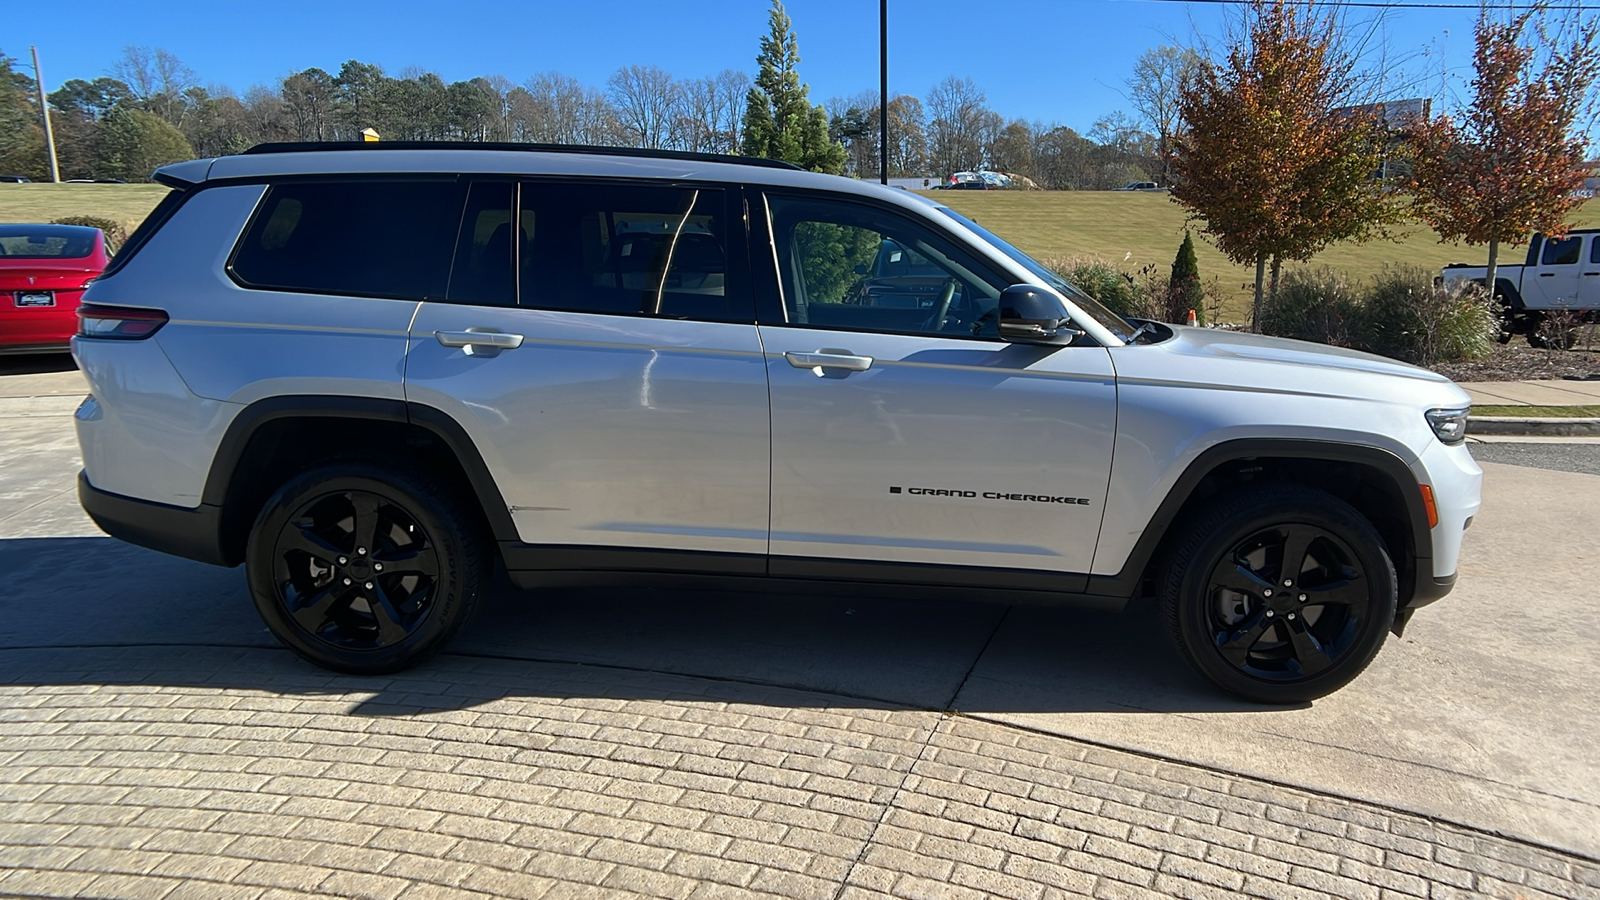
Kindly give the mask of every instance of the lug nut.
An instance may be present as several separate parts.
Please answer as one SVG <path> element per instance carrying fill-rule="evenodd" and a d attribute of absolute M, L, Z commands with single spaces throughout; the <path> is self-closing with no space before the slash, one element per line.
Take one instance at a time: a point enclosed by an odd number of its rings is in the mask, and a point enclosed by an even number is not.
<path fill-rule="evenodd" d="M 362 547 L 358 547 L 356 551 L 358 555 L 365 555 L 367 552 L 366 548 Z"/>
<path fill-rule="evenodd" d="M 373 588 L 373 583 L 369 581 L 364 584 L 365 589 L 369 590 Z M 1292 619 L 1292 613 L 1291 616 Z"/>
<path fill-rule="evenodd" d="M 338 556 L 338 563 L 342 565 L 347 564 L 348 560 L 345 556 Z"/>
<path fill-rule="evenodd" d="M 1295 613 L 1292 612 L 1287 614 L 1287 618 L 1290 620 L 1294 620 L 1296 617 Z"/>
<path fill-rule="evenodd" d="M 1284 580 L 1284 587 L 1292 587 L 1292 580 L 1288 579 Z"/>
<path fill-rule="evenodd" d="M 343 584 L 347 586 L 352 584 L 352 579 L 347 577 L 343 579 Z"/>
<path fill-rule="evenodd" d="M 1270 598 L 1273 594 L 1273 590 L 1269 588 L 1263 591 L 1263 595 Z"/>
<path fill-rule="evenodd" d="M 1271 618 L 1275 616 L 1275 611 L 1268 609 L 1265 614 L 1267 618 Z"/>
<path fill-rule="evenodd" d="M 1303 603 L 1307 601 L 1308 597 L 1306 594 L 1303 593 L 1298 595 L 1298 600 Z"/>
<path fill-rule="evenodd" d="M 375 563 L 374 566 L 375 571 L 382 571 L 384 566 L 380 563 Z M 1301 599 L 1304 599 L 1303 594 Z"/>

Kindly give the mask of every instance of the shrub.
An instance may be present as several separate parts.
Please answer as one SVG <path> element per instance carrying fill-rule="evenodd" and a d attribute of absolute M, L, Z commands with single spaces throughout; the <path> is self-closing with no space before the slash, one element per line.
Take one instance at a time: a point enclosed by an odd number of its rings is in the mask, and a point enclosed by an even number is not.
<path fill-rule="evenodd" d="M 121 222 L 97 216 L 79 215 L 63 217 L 52 220 L 52 224 L 72 225 L 93 227 L 102 230 L 112 243 L 119 245 L 125 242 L 127 235 L 127 229 Z"/>
<path fill-rule="evenodd" d="M 1299 339 L 1338 346 L 1352 346 L 1355 336 L 1351 333 L 1362 313 L 1363 299 L 1344 274 L 1325 267 L 1292 270 L 1282 277 L 1276 291 L 1263 299 L 1261 331 L 1266 334 Z"/>
<path fill-rule="evenodd" d="M 1163 295 L 1165 320 L 1171 322 L 1186 322 L 1189 310 L 1195 311 L 1197 324 L 1204 324 L 1206 319 L 1206 293 L 1200 277 L 1191 233 L 1186 228 L 1184 238 L 1175 257 L 1166 289 Z"/>
<path fill-rule="evenodd" d="M 1499 326 L 1492 298 L 1481 286 L 1473 284 L 1435 285 L 1433 271 L 1417 266 L 1389 266 L 1374 278 L 1364 302 L 1359 332 L 1359 344 L 1369 351 L 1419 364 L 1484 358 L 1490 354 Z"/>
<path fill-rule="evenodd" d="M 1120 316 L 1139 318 L 1155 318 L 1155 311 L 1147 288 L 1132 274 L 1125 272 L 1103 259 L 1090 258 L 1066 258 L 1045 260 L 1044 264 L 1070 283 Z"/>

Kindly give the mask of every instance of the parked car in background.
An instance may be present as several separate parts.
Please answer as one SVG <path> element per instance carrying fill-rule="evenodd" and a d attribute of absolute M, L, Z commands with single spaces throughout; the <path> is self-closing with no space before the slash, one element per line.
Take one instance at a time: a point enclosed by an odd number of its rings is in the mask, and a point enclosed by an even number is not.
<path fill-rule="evenodd" d="M 1524 263 L 1501 263 L 1497 268 L 1494 290 L 1501 318 L 1500 340 L 1507 343 L 1513 335 L 1525 335 L 1530 345 L 1543 347 L 1552 340 L 1541 327 L 1552 312 L 1569 312 L 1591 322 L 1600 314 L 1600 229 L 1574 229 L 1559 239 L 1536 233 L 1530 240 Z M 1487 266 L 1454 263 L 1443 267 L 1442 278 L 1447 285 L 1467 281 L 1483 285 L 1487 277 Z M 1569 347 L 1576 330 L 1562 329 Z"/>
<path fill-rule="evenodd" d="M 31 178 L 19 175 L 0 175 L 0 183 L 31 183 Z"/>
<path fill-rule="evenodd" d="M 1162 190 L 1155 182 L 1143 181 L 1141 182 L 1133 182 L 1121 187 L 1111 189 L 1114 191 L 1157 191 Z"/>
<path fill-rule="evenodd" d="M 0 353 L 66 351 L 77 326 L 77 311 L 82 293 L 92 281 L 104 271 L 114 250 L 100 229 L 83 226 L 44 224 L 0 224 Z"/>

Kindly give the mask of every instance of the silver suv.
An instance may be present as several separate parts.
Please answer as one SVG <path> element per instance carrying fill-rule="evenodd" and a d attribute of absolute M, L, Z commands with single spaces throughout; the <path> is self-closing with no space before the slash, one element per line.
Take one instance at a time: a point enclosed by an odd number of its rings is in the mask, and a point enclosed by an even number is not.
<path fill-rule="evenodd" d="M 82 505 L 109 534 L 170 553 L 245 570 L 255 604 L 276 636 L 312 663 L 352 673 L 392 672 L 440 649 L 474 610 L 499 559 L 515 585 L 716 575 L 743 586 L 778 579 L 1118 609 L 1139 595 L 1158 596 L 1175 646 L 1201 674 L 1229 691 L 1264 702 L 1298 702 L 1334 691 L 1359 673 L 1416 609 L 1451 590 L 1463 531 L 1478 508 L 1481 473 L 1462 444 L 1468 396 L 1444 377 L 1377 357 L 1318 345 L 1121 319 L 970 219 L 914 195 L 760 160 L 590 148 L 268 145 L 241 155 L 177 164 L 156 174 L 172 191 L 86 296 L 73 351 L 93 390 L 78 411 Z"/>

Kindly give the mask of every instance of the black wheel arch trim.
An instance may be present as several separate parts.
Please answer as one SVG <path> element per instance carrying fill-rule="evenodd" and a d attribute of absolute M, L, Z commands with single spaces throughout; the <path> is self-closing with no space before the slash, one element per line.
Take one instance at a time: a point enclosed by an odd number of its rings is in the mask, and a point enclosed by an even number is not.
<path fill-rule="evenodd" d="M 390 398 L 313 395 L 291 395 L 266 398 L 248 405 L 236 415 L 220 441 L 202 493 L 202 505 L 214 506 L 225 516 L 235 473 L 252 438 L 264 424 L 280 419 L 316 417 L 371 420 L 414 425 L 432 434 L 455 456 L 472 487 L 490 527 L 498 540 L 515 540 L 517 535 L 508 507 L 474 442 L 454 418 L 432 406 Z M 241 553 L 225 553 L 222 564 L 232 566 L 242 562 Z M 219 546 L 225 543 L 219 536 Z"/>
<path fill-rule="evenodd" d="M 1291 438 L 1246 438 L 1222 442 L 1201 452 L 1184 470 L 1147 524 L 1120 571 L 1114 575 L 1090 575 L 1087 592 L 1129 598 L 1137 593 L 1146 572 L 1164 538 L 1202 480 L 1220 466 L 1234 462 L 1262 458 L 1320 459 L 1370 466 L 1390 479 L 1404 502 L 1411 539 L 1412 560 L 1416 571 L 1426 571 L 1432 556 L 1431 535 L 1418 481 L 1408 465 L 1400 457 L 1385 449 L 1365 445 Z M 1414 593 L 1404 572 L 1414 568 L 1396 559 L 1396 570 L 1400 573 L 1402 606 Z M 1418 587 L 1419 596 L 1437 592 Z M 1444 595 L 1439 592 L 1427 602 Z"/>

